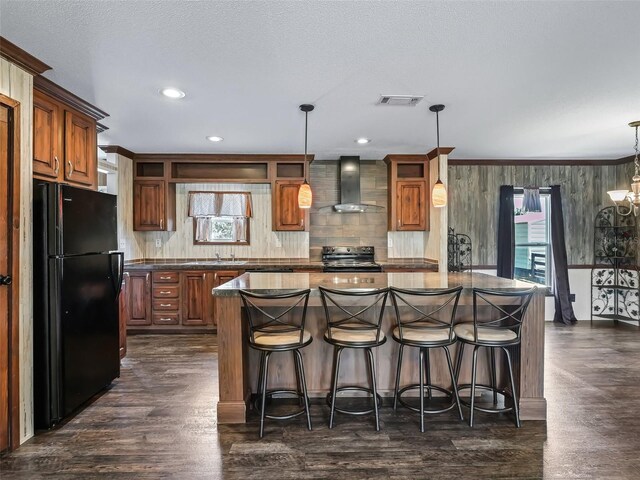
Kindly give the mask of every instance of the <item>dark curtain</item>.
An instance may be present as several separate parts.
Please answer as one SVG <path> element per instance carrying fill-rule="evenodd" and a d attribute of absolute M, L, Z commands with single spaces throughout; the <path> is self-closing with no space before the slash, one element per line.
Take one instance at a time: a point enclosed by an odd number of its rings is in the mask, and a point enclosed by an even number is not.
<path fill-rule="evenodd" d="M 554 266 L 555 280 L 555 309 L 554 322 L 563 323 L 569 325 L 576 323 L 576 319 L 570 299 L 570 289 L 568 273 L 568 266 L 564 232 L 564 225 L 560 186 L 551 186 L 551 236 Z"/>
<path fill-rule="evenodd" d="M 498 224 L 497 259 L 497 275 L 500 277 L 513 279 L 515 247 L 514 201 L 513 203 L 514 187 L 504 185 L 500 187 L 500 198 Z"/>

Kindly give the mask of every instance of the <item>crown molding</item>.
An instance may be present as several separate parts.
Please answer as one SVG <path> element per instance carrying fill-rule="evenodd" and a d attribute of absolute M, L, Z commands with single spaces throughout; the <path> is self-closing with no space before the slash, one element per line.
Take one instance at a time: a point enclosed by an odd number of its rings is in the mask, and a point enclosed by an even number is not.
<path fill-rule="evenodd" d="M 536 160 L 520 159 L 448 159 L 448 165 L 451 166 L 475 165 L 478 166 L 580 166 L 622 165 L 633 161 L 634 156 L 630 156 L 612 160 L 602 159 L 540 159 Z"/>
<path fill-rule="evenodd" d="M 451 153 L 455 148 L 456 147 L 441 147 L 439 148 L 441 156 L 442 155 L 447 155 Z M 438 148 L 435 148 L 430 151 L 427 154 L 428 160 L 432 160 L 437 157 L 438 153 Z M 451 160 L 448 161 L 451 162 Z"/>
<path fill-rule="evenodd" d="M 121 146 L 117 145 L 99 145 L 99 148 L 106 153 L 115 153 L 131 159 L 135 158 L 135 153 Z"/>
<path fill-rule="evenodd" d="M 34 89 L 44 93 L 53 98 L 58 100 L 67 105 L 87 115 L 97 121 L 101 120 L 110 115 L 74 94 L 53 82 L 41 76 L 36 76 L 33 83 Z"/>
<path fill-rule="evenodd" d="M 5 38 L 0 35 L 0 56 L 23 69 L 34 76 L 40 75 L 46 71 L 51 70 L 51 67 L 32 55 L 22 49 Z"/>

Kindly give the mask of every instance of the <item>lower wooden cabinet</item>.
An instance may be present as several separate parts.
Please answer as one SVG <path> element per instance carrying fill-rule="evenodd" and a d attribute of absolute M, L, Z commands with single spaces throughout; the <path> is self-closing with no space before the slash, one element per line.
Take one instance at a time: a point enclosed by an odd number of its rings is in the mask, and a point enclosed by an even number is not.
<path fill-rule="evenodd" d="M 182 276 L 182 324 L 186 326 L 198 326 L 213 325 L 213 298 L 211 291 L 213 284 L 214 272 L 184 272 Z"/>
<path fill-rule="evenodd" d="M 152 318 L 151 303 L 151 273 L 143 271 L 133 271 L 125 273 L 128 278 L 127 286 L 125 296 L 126 307 L 125 309 L 127 317 L 126 326 L 146 326 L 151 325 Z"/>
<path fill-rule="evenodd" d="M 213 288 L 233 279 L 243 272 L 237 270 L 183 271 L 175 270 L 157 271 L 133 270 L 125 273 L 125 282 L 126 286 L 123 296 L 121 311 L 129 331 L 140 332 L 148 331 L 154 333 L 192 331 L 214 331 L 216 324 L 214 313 L 214 298 L 211 292 Z"/>

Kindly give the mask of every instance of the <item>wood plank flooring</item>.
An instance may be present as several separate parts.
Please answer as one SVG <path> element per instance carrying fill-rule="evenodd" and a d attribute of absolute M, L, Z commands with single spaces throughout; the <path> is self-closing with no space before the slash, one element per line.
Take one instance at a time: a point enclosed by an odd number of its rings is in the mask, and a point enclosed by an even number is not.
<path fill-rule="evenodd" d="M 15 451 L 0 458 L 1 480 L 24 479 L 309 479 L 334 478 L 355 479 L 384 478 L 397 479 L 440 478 L 493 479 L 640 479 L 640 417 L 634 407 L 640 395 L 640 329 L 628 326 L 582 322 L 573 328 L 546 324 L 546 396 L 549 405 L 548 422 L 524 422 L 521 430 L 514 427 L 509 417 L 478 414 L 477 425 L 471 430 L 451 412 L 426 418 L 427 432 L 420 434 L 418 416 L 403 409 L 395 415 L 391 408 L 383 408 L 381 432 L 374 431 L 371 417 L 350 417 L 338 414 L 335 429 L 327 429 L 328 408 L 319 403 L 312 405 L 314 431 L 307 431 L 303 417 L 283 422 L 267 421 L 265 438 L 259 441 L 257 417 L 254 412 L 246 425 L 217 425 L 215 407 L 217 392 L 215 335 L 129 337 L 129 354 L 123 362 L 121 379 L 89 406 L 56 430 L 39 434 Z"/>

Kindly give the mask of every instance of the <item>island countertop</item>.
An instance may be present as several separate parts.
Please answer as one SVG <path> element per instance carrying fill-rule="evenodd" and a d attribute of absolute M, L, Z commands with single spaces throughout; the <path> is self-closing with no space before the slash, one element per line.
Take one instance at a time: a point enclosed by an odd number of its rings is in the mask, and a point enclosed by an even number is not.
<path fill-rule="evenodd" d="M 517 290 L 531 288 L 534 284 L 515 280 L 511 280 L 480 273 L 449 273 L 429 272 L 369 273 L 365 272 L 353 273 L 272 273 L 248 272 L 212 290 L 213 295 L 218 297 L 238 295 L 238 290 L 245 290 L 257 293 L 267 294 L 299 289 L 312 289 L 311 295 L 319 295 L 318 286 L 336 289 L 375 289 L 393 287 L 412 289 L 444 289 L 462 286 L 464 291 L 469 291 L 474 288 L 483 288 L 504 291 Z"/>

